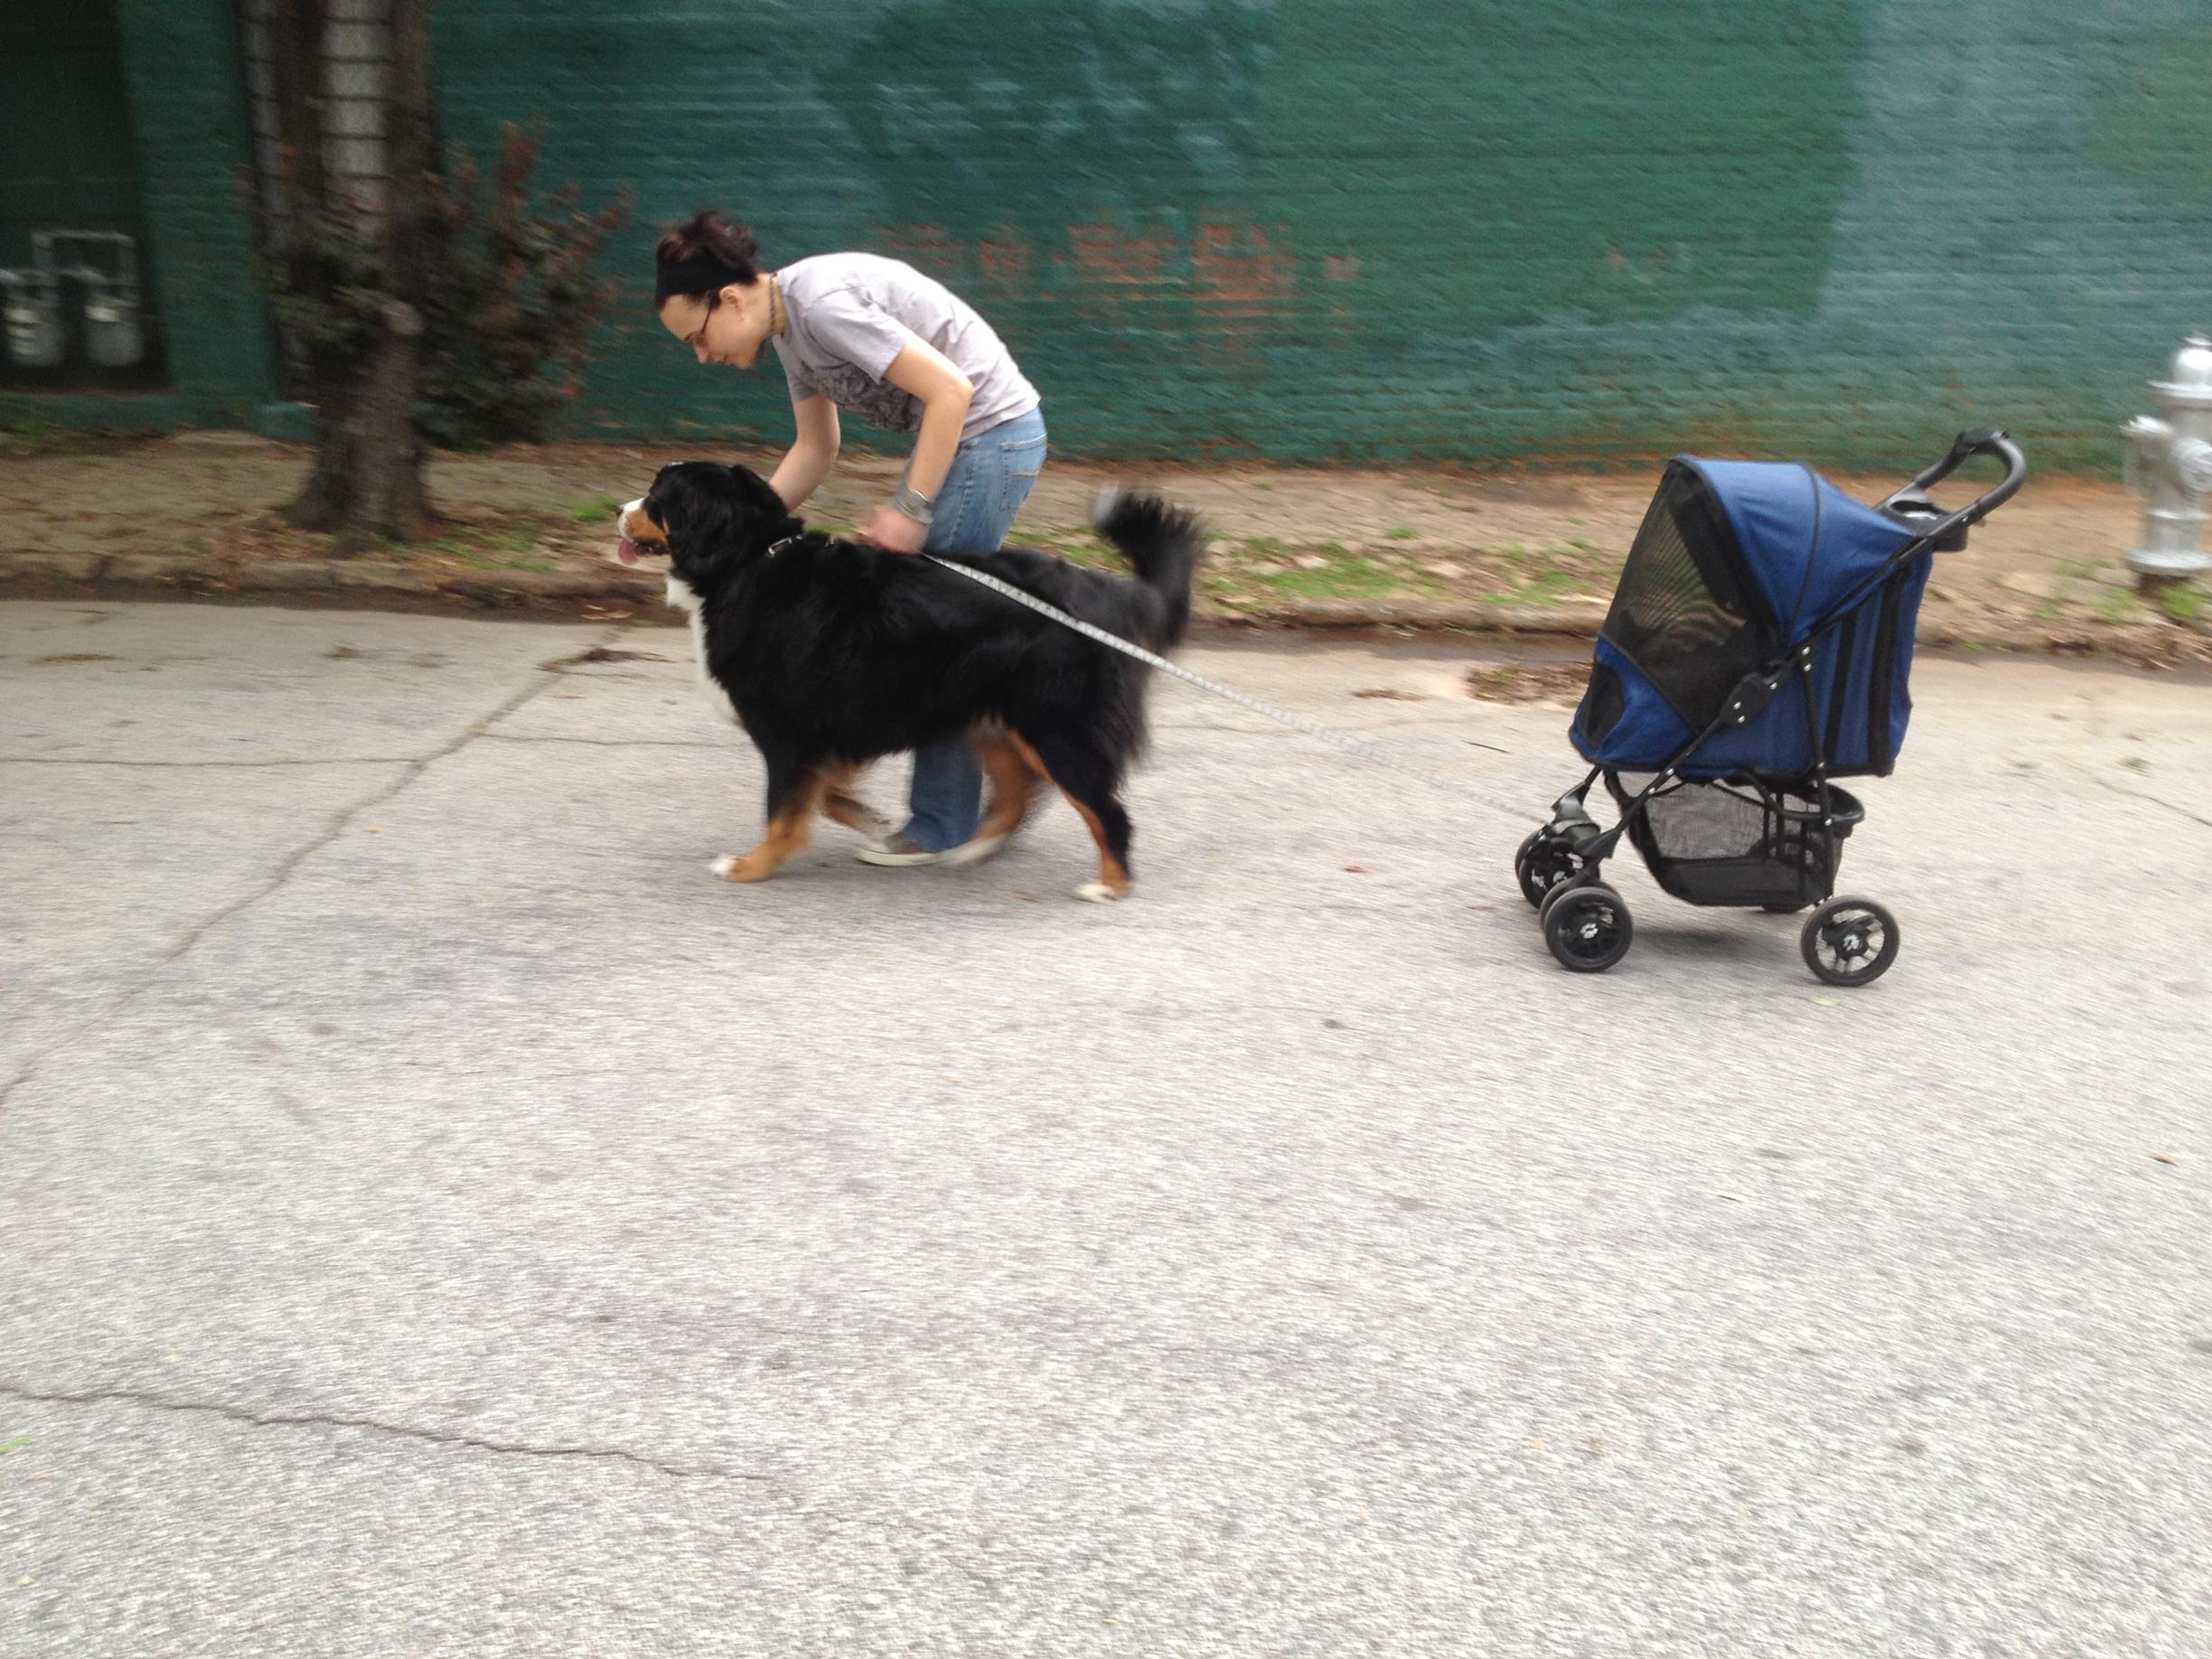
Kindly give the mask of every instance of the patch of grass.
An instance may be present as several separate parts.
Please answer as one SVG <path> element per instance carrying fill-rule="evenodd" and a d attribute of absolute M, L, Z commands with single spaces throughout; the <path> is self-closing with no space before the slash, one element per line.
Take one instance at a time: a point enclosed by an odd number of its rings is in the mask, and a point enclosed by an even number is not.
<path fill-rule="evenodd" d="M 28 398 L 0 398 L 0 433 L 28 444 L 52 439 L 64 429 Z"/>
<path fill-rule="evenodd" d="M 464 526 L 426 544 L 427 550 L 476 567 L 501 566 L 523 568 L 538 567 L 516 562 L 512 555 L 541 555 L 549 527 L 542 524 L 509 522 L 498 524 Z"/>
<path fill-rule="evenodd" d="M 0 1456 L 4 1456 L 19 1449 L 29 1443 L 30 1437 L 26 1434 L 21 1434 L 4 1441 L 0 1441 Z"/>
<path fill-rule="evenodd" d="M 2142 605 L 2133 594 L 2123 591 L 2114 591 L 2098 599 L 2092 608 L 2098 620 L 2113 625 L 2123 625 L 2142 621 L 2145 613 Z"/>
<path fill-rule="evenodd" d="M 1558 569 L 1544 569 L 1516 585 L 1512 596 L 1516 600 L 1524 603 L 1547 603 L 1558 599 L 1575 586 L 1578 578 L 1574 573 Z"/>
<path fill-rule="evenodd" d="M 1429 597 L 1440 592 L 1440 586 L 1431 579 L 1392 569 L 1366 558 L 1343 558 L 1312 568 L 1256 570 L 1249 573 L 1246 581 L 1285 597 L 1351 599 L 1377 598 L 1405 590 Z"/>
<path fill-rule="evenodd" d="M 2178 622 L 2193 623 L 2203 614 L 2204 599 L 2202 593 L 2192 584 L 2178 582 L 2167 586 L 2159 596 L 2160 606 L 2166 615 Z"/>
<path fill-rule="evenodd" d="M 1394 527 L 1386 532 L 1386 539 L 1415 539 L 1419 533 L 1410 527 Z"/>
<path fill-rule="evenodd" d="M 567 511 L 571 521 L 581 524 L 596 524 L 610 520 L 623 503 L 623 498 L 611 493 L 602 492 L 574 504 Z"/>

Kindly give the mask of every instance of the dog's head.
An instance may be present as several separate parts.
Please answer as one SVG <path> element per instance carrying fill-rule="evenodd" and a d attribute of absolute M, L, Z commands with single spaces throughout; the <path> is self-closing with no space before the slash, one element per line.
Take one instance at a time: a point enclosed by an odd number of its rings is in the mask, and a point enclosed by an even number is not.
<path fill-rule="evenodd" d="M 765 480 L 744 466 L 695 461 L 672 463 L 661 468 L 648 493 L 617 510 L 617 558 L 627 566 L 650 557 L 667 557 L 670 572 L 702 595 L 721 585 L 777 541 L 804 529 Z"/>

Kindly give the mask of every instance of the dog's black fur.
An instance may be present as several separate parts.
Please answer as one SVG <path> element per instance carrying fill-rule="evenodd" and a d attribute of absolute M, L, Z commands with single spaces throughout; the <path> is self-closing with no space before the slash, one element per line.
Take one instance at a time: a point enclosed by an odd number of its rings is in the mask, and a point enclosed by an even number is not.
<path fill-rule="evenodd" d="M 1117 792 L 1145 740 L 1143 696 L 1149 670 L 1141 664 L 929 560 L 805 530 L 764 480 L 745 467 L 689 461 L 662 467 L 639 508 L 625 515 L 623 533 L 670 558 L 671 598 L 697 605 L 703 671 L 723 689 L 767 765 L 768 837 L 726 872 L 733 879 L 758 879 L 801 843 L 814 809 L 853 823 L 846 782 L 870 760 L 961 735 L 970 736 L 992 780 L 994 797 L 980 836 L 1011 831 L 1041 775 L 1063 791 L 1088 821 L 1101 852 L 1101 886 L 1117 898 L 1127 889 L 1130 825 Z M 957 558 L 1107 631 L 1158 652 L 1178 642 L 1187 627 L 1191 580 L 1203 540 L 1196 519 L 1153 497 L 1127 494 L 1102 502 L 1096 528 L 1129 559 L 1136 579 L 1085 569 L 1043 552 L 1015 548 Z"/>

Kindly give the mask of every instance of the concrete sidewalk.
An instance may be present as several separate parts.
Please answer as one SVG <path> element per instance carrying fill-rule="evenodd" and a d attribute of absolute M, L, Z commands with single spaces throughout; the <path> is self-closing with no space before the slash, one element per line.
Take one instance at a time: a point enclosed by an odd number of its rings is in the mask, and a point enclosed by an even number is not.
<path fill-rule="evenodd" d="M 516 607 L 577 613 L 596 620 L 667 621 L 656 576 L 614 567 L 605 558 L 612 505 L 643 491 L 658 464 L 689 451 L 568 445 L 438 458 L 429 470 L 433 498 L 452 520 L 429 545 L 345 562 L 327 558 L 324 539 L 286 530 L 273 516 L 304 477 L 308 451 L 239 434 L 196 433 L 170 438 L 0 450 L 0 594 L 148 596 L 182 592 L 402 608 Z M 1214 624 L 1526 632 L 1582 636 L 1595 632 L 1659 472 L 1510 473 L 1096 465 L 1053 461 L 1017 530 L 1020 539 L 1087 559 L 1105 557 L 1086 527 L 1089 499 L 1109 477 L 1137 476 L 1202 511 L 1214 533 L 1198 614 Z M 2207 649 L 2198 595 L 2185 589 L 2157 608 L 2137 600 L 2123 559 L 2141 521 L 2138 502 L 2115 483 L 2033 477 L 2028 488 L 1938 567 L 1921 628 L 1926 643 L 2103 651 L 2149 663 L 2202 659 Z M 847 528 L 896 480 L 896 459 L 849 451 L 810 508 L 817 523 Z M 1898 479 L 1838 477 L 1853 494 L 1877 499 Z M 766 468 L 773 454 L 727 455 Z"/>

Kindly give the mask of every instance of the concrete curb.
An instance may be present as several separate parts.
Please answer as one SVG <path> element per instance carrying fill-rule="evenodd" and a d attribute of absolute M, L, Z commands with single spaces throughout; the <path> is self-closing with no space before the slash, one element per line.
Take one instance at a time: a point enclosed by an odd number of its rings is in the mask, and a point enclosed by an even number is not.
<path fill-rule="evenodd" d="M 340 599 L 358 605 L 385 601 L 408 609 L 461 604 L 482 609 L 547 611 L 571 614 L 586 605 L 618 605 L 670 619 L 661 579 L 612 570 L 605 572 L 468 571 L 430 577 L 405 564 L 381 560 L 233 561 L 201 556 L 20 552 L 0 554 L 0 596 L 41 597 L 64 593 L 128 597 L 235 597 L 273 603 Z"/>
<path fill-rule="evenodd" d="M 0 597 L 228 598 L 248 603 L 339 604 L 359 608 L 449 611 L 458 605 L 480 611 L 572 615 L 619 606 L 638 621 L 673 623 L 681 617 L 665 604 L 661 578 L 610 567 L 604 571 L 480 570 L 426 576 L 407 565 L 380 559 L 237 562 L 205 556 L 27 551 L 0 554 Z M 1220 631 L 1509 636 L 1579 642 L 1596 637 L 1605 609 L 1597 605 L 1403 604 L 1312 600 L 1287 602 L 1260 612 L 1196 608 L 1194 618 L 1202 629 Z M 1923 647 L 2008 650 L 2155 660 L 2169 654 L 2182 637 L 2212 636 L 2212 623 L 2095 624 L 1993 618 L 1969 625 L 1924 613 L 1917 638 Z"/>

